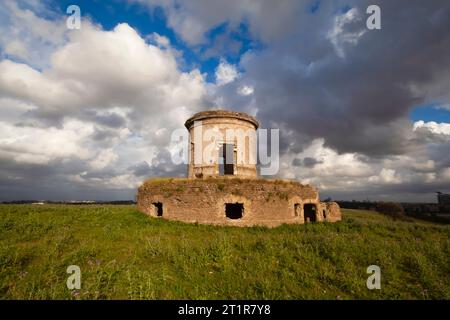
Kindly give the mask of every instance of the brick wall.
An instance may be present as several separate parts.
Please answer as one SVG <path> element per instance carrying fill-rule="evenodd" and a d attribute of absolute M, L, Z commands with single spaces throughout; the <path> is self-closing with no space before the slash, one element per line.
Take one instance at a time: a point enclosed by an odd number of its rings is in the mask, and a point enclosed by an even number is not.
<path fill-rule="evenodd" d="M 304 223 L 304 204 L 313 204 L 316 210 L 316 221 L 328 221 L 333 222 L 341 219 L 339 206 L 334 202 L 326 203 L 319 202 L 317 190 L 311 186 L 292 181 L 278 180 L 226 178 L 209 178 L 207 179 L 152 179 L 145 182 L 139 189 L 137 199 L 139 210 L 151 216 L 158 216 L 156 203 L 161 203 L 163 207 L 163 218 L 188 222 L 192 222 L 227 225 L 246 226 L 258 225 L 275 226 L 285 223 Z M 231 219 L 226 216 L 226 203 L 231 204 L 243 204 L 242 218 L 237 219 Z"/>

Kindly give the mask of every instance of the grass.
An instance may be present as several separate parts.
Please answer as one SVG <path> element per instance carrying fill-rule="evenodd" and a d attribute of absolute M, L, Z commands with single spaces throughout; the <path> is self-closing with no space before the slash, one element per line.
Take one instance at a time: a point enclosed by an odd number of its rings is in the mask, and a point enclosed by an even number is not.
<path fill-rule="evenodd" d="M 138 212 L 134 206 L 0 205 L 0 298 L 5 299 L 319 299 L 450 299 L 450 226 L 417 221 L 395 221 L 374 212 L 343 209 L 344 221 L 337 223 L 320 223 L 304 225 L 287 225 L 272 229 L 259 227 L 253 228 L 219 227 L 174 222 L 148 217 Z M 66 268 L 70 265 L 79 265 L 82 273 L 81 290 L 71 291 L 66 288 Z M 381 290 L 366 289 L 367 267 L 373 264 L 379 265 L 382 273 Z"/>

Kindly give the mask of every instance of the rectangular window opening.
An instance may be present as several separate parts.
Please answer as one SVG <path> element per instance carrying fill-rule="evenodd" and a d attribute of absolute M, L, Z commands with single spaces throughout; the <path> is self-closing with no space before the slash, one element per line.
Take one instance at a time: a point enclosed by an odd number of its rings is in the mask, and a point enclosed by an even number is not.
<path fill-rule="evenodd" d="M 219 175 L 234 175 L 234 144 L 222 144 L 219 151 Z"/>
<path fill-rule="evenodd" d="M 301 205 L 299 203 L 295 203 L 297 204 L 294 204 L 294 213 L 295 217 L 296 217 L 300 216 L 301 210 Z"/>
<path fill-rule="evenodd" d="M 155 211 L 157 217 L 162 217 L 163 215 L 163 204 L 160 202 L 155 202 L 153 203 L 152 203 L 154 207 Z"/>

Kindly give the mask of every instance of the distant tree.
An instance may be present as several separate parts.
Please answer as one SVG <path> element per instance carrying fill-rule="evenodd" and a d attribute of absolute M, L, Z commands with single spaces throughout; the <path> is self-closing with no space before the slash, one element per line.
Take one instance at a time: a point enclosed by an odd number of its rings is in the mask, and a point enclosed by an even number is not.
<path fill-rule="evenodd" d="M 398 203 L 390 202 L 380 202 L 379 204 L 378 202 L 376 207 L 377 211 L 383 214 L 387 215 L 391 217 L 395 220 L 395 219 L 404 217 L 404 209 L 402 205 Z"/>

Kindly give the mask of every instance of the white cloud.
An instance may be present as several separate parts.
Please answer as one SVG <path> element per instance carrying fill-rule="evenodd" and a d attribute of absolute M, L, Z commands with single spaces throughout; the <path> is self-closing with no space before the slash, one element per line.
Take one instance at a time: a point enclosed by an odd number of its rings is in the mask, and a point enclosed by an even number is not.
<path fill-rule="evenodd" d="M 168 111 L 183 107 L 194 111 L 202 101 L 206 92 L 202 75 L 195 69 L 184 74 L 178 70 L 177 62 L 170 50 L 164 50 L 152 45 L 147 45 L 137 32 L 126 24 L 120 24 L 111 31 L 103 31 L 83 21 L 83 28 L 70 34 L 70 41 L 53 54 L 51 67 L 41 72 L 25 64 L 21 64 L 8 60 L 0 61 L 0 93 L 12 97 L 32 102 L 39 106 L 39 112 L 65 115 L 73 114 L 90 107 L 109 108 L 120 106 L 127 107 L 132 106 L 133 111 L 141 113 L 140 120 L 145 118 L 141 115 L 154 116 L 157 110 L 160 116 L 165 116 L 161 109 Z"/>
<path fill-rule="evenodd" d="M 215 74 L 216 80 L 216 84 L 220 86 L 232 82 L 239 77 L 239 73 L 237 70 L 236 66 L 233 65 L 222 59 L 221 60 L 216 70 Z"/>
<path fill-rule="evenodd" d="M 88 159 L 91 155 L 93 151 L 84 147 L 88 138 L 93 132 L 93 125 L 76 120 L 69 120 L 64 122 L 63 127 L 59 129 L 54 127 L 48 128 L 25 127 L 15 126 L 9 123 L 4 122 L 0 122 L 0 149 L 3 157 L 8 157 L 20 163 L 41 164 L 48 164 L 50 161 L 65 158 L 76 157 L 80 159 Z"/>
<path fill-rule="evenodd" d="M 350 45 L 356 45 L 361 37 L 365 34 L 366 31 L 365 26 L 356 31 L 350 31 L 346 30 L 347 26 L 357 21 L 361 21 L 362 20 L 360 12 L 357 8 L 353 8 L 343 14 L 339 15 L 335 17 L 333 26 L 332 27 L 327 34 L 327 37 L 331 42 L 334 46 L 337 53 L 339 57 L 344 58 L 345 56 L 345 46 Z"/>
<path fill-rule="evenodd" d="M 4 59 L 0 61 L 0 156 L 19 166 L 24 163 L 32 165 L 45 165 L 56 163 L 63 168 L 66 162 L 78 169 L 68 169 L 54 168 L 55 172 L 67 170 L 71 173 L 61 179 L 76 181 L 79 185 L 121 188 L 135 187 L 143 177 L 136 177 L 129 168 L 144 161 L 150 162 L 160 151 L 170 147 L 170 131 L 182 127 L 186 118 L 202 108 L 206 94 L 206 83 L 197 68 L 187 72 L 180 71 L 175 54 L 166 38 L 154 35 L 158 45 L 147 44 L 143 38 L 127 24 L 120 24 L 110 31 L 106 31 L 83 20 L 81 29 L 70 31 L 66 42 L 53 50 L 48 67 L 40 70 L 29 64 Z M 157 163 L 161 170 L 171 163 Z M 5 176 L 14 177 L 9 171 Z M 20 177 L 21 171 L 14 173 Z"/>
<path fill-rule="evenodd" d="M 393 169 L 388 169 L 384 168 L 378 173 L 380 174 L 369 177 L 369 182 L 380 183 L 390 184 L 395 183 L 400 183 L 402 182 L 400 178 Z"/>
<path fill-rule="evenodd" d="M 324 190 L 331 189 L 340 188 L 351 185 L 355 186 L 364 184 L 367 177 L 373 173 L 373 169 L 367 164 L 358 159 L 358 155 L 354 153 L 348 153 L 340 154 L 324 145 L 324 139 L 320 138 L 312 141 L 310 145 L 301 152 L 296 154 L 291 152 L 284 154 L 280 160 L 282 172 L 282 176 L 286 178 L 293 178 L 298 179 L 304 183 L 311 183 L 319 187 Z M 311 167 L 307 166 L 293 166 L 294 159 L 304 159 L 307 158 L 315 160 L 315 165 Z"/>
<path fill-rule="evenodd" d="M 169 48 L 170 46 L 170 42 L 169 38 L 166 37 L 154 32 L 154 33 L 147 37 L 152 41 L 153 41 L 159 46 L 163 48 Z"/>
<path fill-rule="evenodd" d="M 4 53 L 37 67 L 47 67 L 49 64 L 49 58 L 52 52 L 64 43 L 67 31 L 64 18 L 56 15 L 40 4 L 29 1 L 26 4 L 46 15 L 53 19 L 45 19 L 40 17 L 33 11 L 28 8 L 22 8 L 23 3 L 10 0 L 5 0 L 0 3 L 0 46 L 5 48 Z"/>
<path fill-rule="evenodd" d="M 5 51 L 6 54 L 13 56 L 15 56 L 23 60 L 26 60 L 30 58 L 30 55 L 27 49 L 25 43 L 19 40 L 15 40 L 6 44 Z"/>
<path fill-rule="evenodd" d="M 254 88 L 251 86 L 243 85 L 238 88 L 238 94 L 242 95 L 243 96 L 248 96 L 253 94 L 254 92 Z"/>
<path fill-rule="evenodd" d="M 96 170 L 104 169 L 106 167 L 114 163 L 118 159 L 118 155 L 112 150 L 114 149 L 108 148 L 110 149 L 101 150 L 96 157 L 92 160 L 90 162 L 91 167 Z"/>
<path fill-rule="evenodd" d="M 450 123 L 437 123 L 433 121 L 427 122 L 421 120 L 416 122 L 415 122 L 413 127 L 414 131 L 418 130 L 419 128 L 423 128 L 427 129 L 431 132 L 437 134 L 439 134 L 450 135 Z"/>
<path fill-rule="evenodd" d="M 118 107 L 131 107 L 132 112 L 139 115 L 135 120 L 144 122 L 148 117 L 166 117 L 174 110 L 182 108 L 182 114 L 188 114 L 196 110 L 202 102 L 206 93 L 204 80 L 198 69 L 183 73 L 179 71 L 176 61 L 170 50 L 163 50 L 153 45 L 149 45 L 131 28 L 126 24 L 118 25 L 113 31 L 103 31 L 85 22 L 81 31 L 71 33 L 69 42 L 53 54 L 51 67 L 41 72 L 25 64 L 21 64 L 8 60 L 0 61 L 0 94 L 31 102 L 38 106 L 38 113 L 66 116 L 77 114 L 88 108 L 107 109 Z M 145 124 L 149 128 L 160 125 L 156 120 Z"/>

